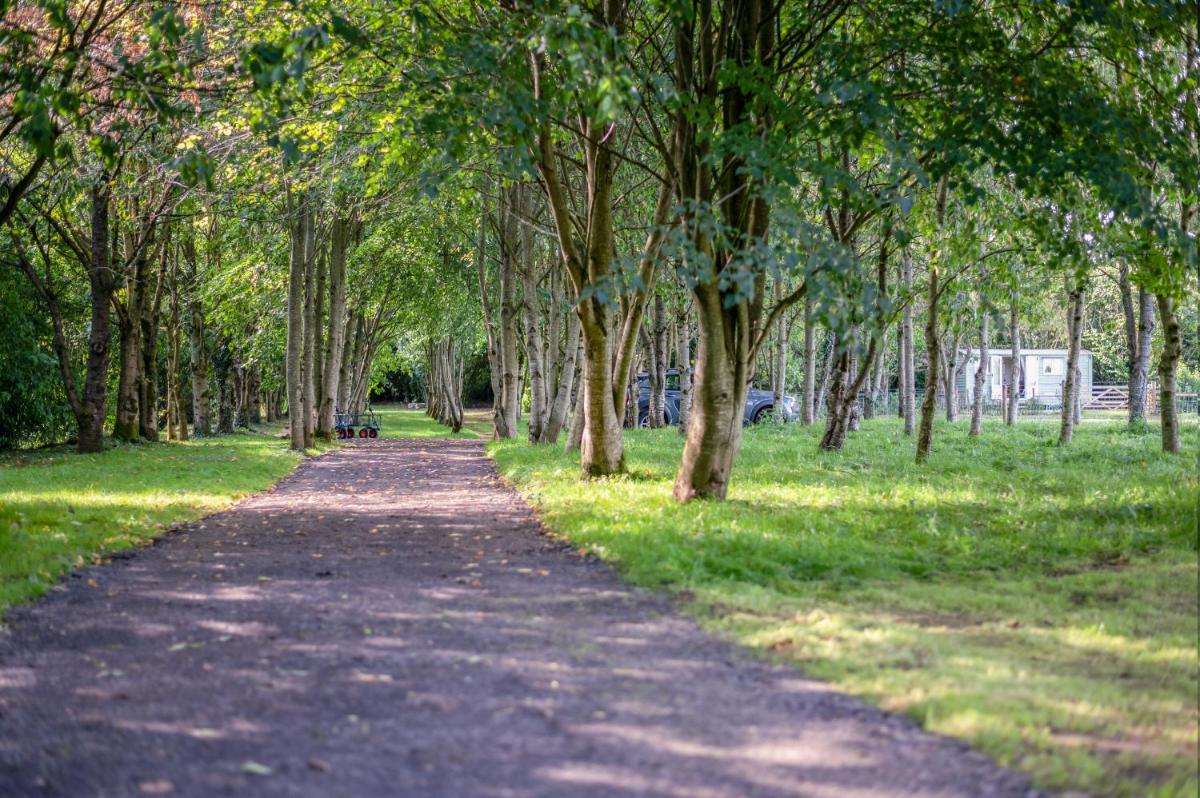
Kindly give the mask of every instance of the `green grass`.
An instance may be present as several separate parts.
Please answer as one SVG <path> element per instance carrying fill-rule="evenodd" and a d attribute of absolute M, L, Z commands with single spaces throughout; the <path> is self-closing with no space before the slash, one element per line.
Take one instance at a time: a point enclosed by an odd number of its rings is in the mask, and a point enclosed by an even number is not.
<path fill-rule="evenodd" d="M 913 466 L 914 445 L 891 419 L 878 419 L 852 435 L 843 454 L 817 453 L 818 429 L 761 427 L 747 432 L 728 501 L 676 505 L 669 495 L 682 444 L 675 430 L 631 430 L 626 436 L 629 475 L 583 483 L 575 459 L 555 447 L 535 448 L 512 440 L 488 445 L 501 471 L 536 505 L 548 526 L 613 562 L 634 583 L 680 591 L 711 628 L 893 710 L 911 713 L 931 730 L 962 738 L 1001 762 L 1027 771 L 1044 788 L 1083 790 L 1096 795 L 1195 795 L 1197 787 L 1197 481 L 1195 428 L 1188 429 L 1186 456 L 1162 456 L 1157 433 L 1133 434 L 1118 424 L 1085 424 L 1070 447 L 1056 447 L 1054 422 L 1024 421 L 1013 431 L 991 423 L 979 441 L 970 440 L 963 425 L 939 425 L 933 459 L 924 467 Z"/>
<path fill-rule="evenodd" d="M 116 446 L 100 454 L 80 455 L 68 447 L 0 457 L 0 612 L 13 603 L 35 597 L 51 587 L 67 571 L 102 560 L 104 555 L 146 542 L 170 526 L 224 509 L 241 497 L 266 489 L 294 469 L 301 455 L 287 450 L 286 441 L 266 434 L 242 433 L 200 440 Z"/>
<path fill-rule="evenodd" d="M 374 408 L 381 416 L 382 426 L 380 434 L 386 438 L 411 438 L 422 439 L 458 437 L 472 439 L 489 438 L 491 429 L 490 414 L 475 410 L 467 410 L 463 428 L 456 436 L 451 430 L 429 417 L 421 410 L 407 410 L 398 405 L 382 405 Z"/>

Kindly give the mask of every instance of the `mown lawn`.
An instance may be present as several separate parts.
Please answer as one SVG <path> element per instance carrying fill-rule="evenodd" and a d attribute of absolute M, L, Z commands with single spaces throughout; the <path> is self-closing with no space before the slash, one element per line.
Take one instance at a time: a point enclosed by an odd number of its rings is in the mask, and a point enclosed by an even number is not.
<path fill-rule="evenodd" d="M 70 447 L 0 456 L 0 613 L 12 603 L 40 595 L 68 571 L 103 559 L 104 555 L 151 540 L 169 526 L 224 509 L 241 497 L 266 489 L 294 469 L 301 455 L 288 451 L 286 441 L 269 434 L 240 433 L 199 440 L 116 446 L 100 454 L 79 455 Z"/>
<path fill-rule="evenodd" d="M 939 426 L 933 459 L 924 468 L 913 465 L 914 445 L 891 418 L 867 422 L 840 454 L 817 453 L 818 429 L 761 427 L 748 431 L 728 501 L 676 505 L 669 495 L 682 444 L 676 430 L 633 430 L 626 436 L 629 476 L 583 483 L 575 459 L 556 447 L 534 448 L 515 440 L 488 445 L 502 473 L 535 504 L 548 526 L 618 565 L 629 581 L 679 591 L 710 627 L 889 708 L 910 713 L 934 731 L 960 737 L 1001 762 L 1027 771 L 1044 788 L 1082 790 L 1095 795 L 1196 795 L 1198 701 L 1197 440 L 1190 427 L 1183 456 L 1162 456 L 1157 435 L 1128 433 L 1120 424 L 1085 423 L 1070 448 L 1056 447 L 1054 423 L 1024 422 L 1013 431 L 992 423 L 978 442 L 967 438 L 965 425 Z"/>
<path fill-rule="evenodd" d="M 410 410 L 398 405 L 381 405 L 374 408 L 381 416 L 382 427 L 380 433 L 381 437 L 394 438 L 415 438 L 420 439 L 456 437 L 455 433 L 428 416 L 421 410 Z M 468 410 L 465 414 L 464 425 L 457 437 L 476 439 L 490 437 L 491 429 L 490 411 Z"/>

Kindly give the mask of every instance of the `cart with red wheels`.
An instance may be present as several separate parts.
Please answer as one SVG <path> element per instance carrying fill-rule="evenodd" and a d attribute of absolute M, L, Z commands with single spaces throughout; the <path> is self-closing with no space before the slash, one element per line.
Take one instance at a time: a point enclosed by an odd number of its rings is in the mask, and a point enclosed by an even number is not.
<path fill-rule="evenodd" d="M 335 429 L 339 440 L 345 440 L 357 438 L 364 439 L 374 439 L 378 437 L 381 426 L 381 419 L 378 413 L 373 412 L 369 407 L 364 413 L 335 412 Z"/>

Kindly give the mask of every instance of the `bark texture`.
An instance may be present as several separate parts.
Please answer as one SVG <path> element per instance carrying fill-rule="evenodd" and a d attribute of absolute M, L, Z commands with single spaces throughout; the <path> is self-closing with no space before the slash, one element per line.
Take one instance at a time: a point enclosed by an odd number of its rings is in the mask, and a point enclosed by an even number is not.
<path fill-rule="evenodd" d="M 974 376 L 972 399 L 972 409 L 971 424 L 969 433 L 970 437 L 978 437 L 981 431 L 984 402 L 984 393 L 987 377 L 990 372 L 989 339 L 989 314 L 985 311 L 982 315 L 980 334 L 980 349 L 979 354 L 980 360 Z"/>
<path fill-rule="evenodd" d="M 1178 364 L 1182 354 L 1182 340 L 1181 329 L 1174 300 L 1166 295 L 1160 294 L 1156 297 L 1163 334 L 1163 345 L 1158 364 L 1159 391 L 1158 395 L 1160 411 L 1162 448 L 1164 452 L 1177 453 L 1181 450 L 1181 431 L 1176 398 L 1177 389 L 1176 382 Z"/>
<path fill-rule="evenodd" d="M 1079 397 L 1080 378 L 1079 359 L 1083 326 L 1084 288 L 1082 284 L 1076 283 L 1068 291 L 1068 352 L 1065 377 L 1062 390 L 1062 403 L 1060 429 L 1058 444 L 1063 445 L 1071 443 L 1076 421 L 1076 408 Z"/>

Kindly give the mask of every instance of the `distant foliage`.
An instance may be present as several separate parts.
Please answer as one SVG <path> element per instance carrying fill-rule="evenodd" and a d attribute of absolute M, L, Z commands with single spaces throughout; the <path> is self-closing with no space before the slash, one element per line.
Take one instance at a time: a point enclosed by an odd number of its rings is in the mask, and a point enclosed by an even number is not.
<path fill-rule="evenodd" d="M 50 353 L 48 324 L 32 302 L 19 276 L 9 271 L 0 271 L 0 450 L 33 447 L 65 440 L 73 422 L 63 391 L 61 379 L 55 359 Z"/>

